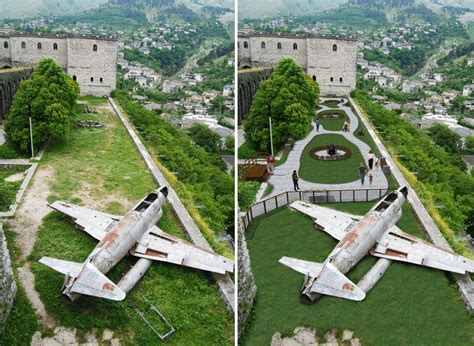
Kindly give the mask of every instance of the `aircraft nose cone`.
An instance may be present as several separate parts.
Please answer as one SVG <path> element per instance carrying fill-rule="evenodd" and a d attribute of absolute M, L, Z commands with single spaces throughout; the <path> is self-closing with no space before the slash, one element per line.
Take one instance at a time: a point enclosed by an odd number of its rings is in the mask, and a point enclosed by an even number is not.
<path fill-rule="evenodd" d="M 398 190 L 406 197 L 407 197 L 408 193 L 408 187 L 406 186 L 403 187 Z"/>
<path fill-rule="evenodd" d="M 168 187 L 166 186 L 164 186 L 160 188 L 159 190 L 166 198 L 168 194 Z"/>

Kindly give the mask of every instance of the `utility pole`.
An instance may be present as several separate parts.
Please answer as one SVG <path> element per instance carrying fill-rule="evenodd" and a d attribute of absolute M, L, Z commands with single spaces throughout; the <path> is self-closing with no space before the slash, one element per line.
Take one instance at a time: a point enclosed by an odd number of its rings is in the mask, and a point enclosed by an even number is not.
<path fill-rule="evenodd" d="M 31 148 L 31 156 L 32 160 L 34 158 L 34 154 L 33 139 L 32 122 L 32 120 L 30 116 L 29 118 L 30 132 Z"/>

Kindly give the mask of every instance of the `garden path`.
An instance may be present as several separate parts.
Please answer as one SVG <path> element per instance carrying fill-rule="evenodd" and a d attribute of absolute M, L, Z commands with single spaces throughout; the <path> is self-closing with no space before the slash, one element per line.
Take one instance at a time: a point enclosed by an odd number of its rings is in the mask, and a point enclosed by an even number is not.
<path fill-rule="evenodd" d="M 340 109 L 345 111 L 350 120 L 350 132 L 336 131 L 329 131 L 324 129 L 321 125 L 318 133 L 315 126 L 312 122 L 312 129 L 308 135 L 303 139 L 296 142 L 291 150 L 285 163 L 279 166 L 274 168 L 274 174 L 269 178 L 268 182 L 274 186 L 272 193 L 264 198 L 272 197 L 287 191 L 293 191 L 292 173 L 295 169 L 298 172 L 300 165 L 300 158 L 307 144 L 316 136 L 324 134 L 336 134 L 341 135 L 357 146 L 365 160 L 371 147 L 353 135 L 359 125 L 359 119 L 354 113 L 350 107 L 344 105 L 348 99 L 344 99 L 344 101 L 338 104 L 338 108 L 331 108 L 323 106 L 316 114 L 323 111 L 333 109 Z M 369 185 L 367 177 L 363 187 L 359 179 L 353 182 L 338 184 L 323 184 L 306 181 L 300 178 L 299 183 L 300 190 L 348 190 L 365 188 L 382 189 L 386 190 L 388 187 L 388 182 L 379 165 L 372 170 L 373 178 L 373 184 Z M 331 99 L 322 98 L 321 102 Z"/>

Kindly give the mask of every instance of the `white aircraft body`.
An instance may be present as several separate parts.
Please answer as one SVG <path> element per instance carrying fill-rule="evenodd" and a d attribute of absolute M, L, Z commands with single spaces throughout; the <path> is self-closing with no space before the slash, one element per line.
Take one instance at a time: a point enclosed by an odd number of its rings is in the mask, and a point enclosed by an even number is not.
<path fill-rule="evenodd" d="M 402 206 L 405 201 L 408 191 L 406 186 L 390 193 L 364 216 L 356 216 L 300 201 L 293 202 L 290 206 L 314 219 L 316 227 L 326 232 L 340 242 L 323 263 L 310 262 L 293 258 L 283 257 L 279 262 L 305 275 L 304 283 L 301 289 L 301 298 L 304 303 L 313 303 L 322 295 L 328 295 L 358 301 L 364 300 L 367 292 L 372 289 L 388 268 L 392 260 L 405 262 L 429 267 L 460 274 L 466 274 L 474 271 L 474 261 L 406 233 L 399 229 L 396 225 L 402 214 Z M 356 285 L 344 275 L 352 269 L 363 258 L 369 253 L 380 258 L 367 274 Z"/>
<path fill-rule="evenodd" d="M 163 187 L 151 193 L 143 199 L 124 217 L 116 216 L 63 202 L 57 201 L 51 204 L 50 207 L 67 215 L 75 220 L 76 227 L 84 231 L 100 242 L 83 263 L 78 263 L 46 257 L 41 257 L 40 262 L 65 275 L 65 280 L 61 293 L 72 301 L 76 299 L 83 294 L 119 301 L 124 299 L 126 295 L 136 284 L 145 273 L 153 261 L 167 262 L 221 274 L 233 271 L 233 261 L 166 233 L 159 229 L 156 224 L 162 215 L 162 207 L 165 202 L 168 191 L 167 187 Z M 140 258 L 116 285 L 104 275 L 109 271 L 128 254 Z"/>

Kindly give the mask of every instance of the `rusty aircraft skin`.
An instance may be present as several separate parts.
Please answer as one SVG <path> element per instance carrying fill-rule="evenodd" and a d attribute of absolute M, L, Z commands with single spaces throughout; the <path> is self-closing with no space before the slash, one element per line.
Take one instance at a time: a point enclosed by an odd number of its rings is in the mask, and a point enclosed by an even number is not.
<path fill-rule="evenodd" d="M 75 220 L 76 227 L 92 236 L 100 242 L 83 263 L 78 263 L 47 257 L 41 257 L 40 262 L 65 275 L 65 279 L 61 293 L 72 302 L 82 295 L 94 296 L 117 301 L 123 300 L 128 292 L 136 285 L 153 261 L 166 262 L 221 274 L 233 271 L 233 261 L 166 233 L 159 229 L 156 224 L 162 215 L 162 207 L 165 202 L 168 191 L 167 187 L 162 187 L 143 198 L 127 215 L 120 217 L 59 201 L 52 203 L 50 207 L 67 215 Z M 128 254 L 140 258 L 117 284 L 108 279 L 105 275 Z"/>
<path fill-rule="evenodd" d="M 406 262 L 461 274 L 466 274 L 474 271 L 474 261 L 415 237 L 400 230 L 396 225 L 402 214 L 402 206 L 406 199 L 408 192 L 408 187 L 402 187 L 387 195 L 383 200 L 379 202 L 363 217 L 337 211 L 300 201 L 293 202 L 290 207 L 303 213 L 314 219 L 316 227 L 326 232 L 339 241 L 334 249 L 323 263 L 310 262 L 287 257 L 282 257 L 279 262 L 305 275 L 304 283 L 301 289 L 301 296 L 302 302 L 309 304 L 314 302 L 323 295 L 329 295 L 361 302 L 380 279 L 389 267 L 392 260 Z M 369 253 L 380 258 L 364 277 L 356 284 L 344 276 Z"/>

